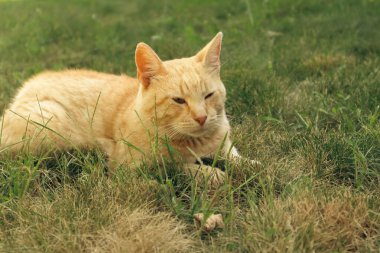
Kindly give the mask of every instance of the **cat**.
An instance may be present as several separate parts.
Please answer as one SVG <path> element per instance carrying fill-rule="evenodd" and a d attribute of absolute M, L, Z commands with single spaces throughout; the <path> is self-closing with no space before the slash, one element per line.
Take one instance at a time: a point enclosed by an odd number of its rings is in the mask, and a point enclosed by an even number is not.
<path fill-rule="evenodd" d="M 24 150 L 32 153 L 39 154 L 53 149 L 62 150 L 78 147 L 90 148 L 98 147 L 107 154 L 110 169 L 123 165 L 130 167 L 137 167 L 144 161 L 150 162 L 156 157 L 168 157 L 169 151 L 167 144 L 179 153 L 184 164 L 183 168 L 197 179 L 206 180 L 212 186 L 217 186 L 224 182 L 224 172 L 210 166 L 194 163 L 200 157 L 214 155 L 219 149 L 223 157 L 235 159 L 241 158 L 235 147 L 233 147 L 229 136 L 230 126 L 225 112 L 226 90 L 220 78 L 220 55 L 223 34 L 219 32 L 209 43 L 194 56 L 186 58 L 162 61 L 150 46 L 144 43 L 139 43 L 136 48 L 135 59 L 137 70 L 137 79 L 124 75 L 115 75 L 86 70 L 67 70 L 56 72 L 44 72 L 33 77 L 23 84 L 1 119 L 0 153 L 4 152 L 14 154 Z M 204 229 L 208 231 L 224 226 L 222 216 L 213 214 L 204 221 Z M 200 224 L 203 220 L 203 214 L 195 214 L 194 219 Z"/>
<path fill-rule="evenodd" d="M 14 154 L 25 148 L 31 153 L 40 153 L 47 147 L 62 150 L 72 147 L 98 147 L 107 154 L 111 169 L 121 165 L 136 167 L 144 160 L 151 161 L 156 154 L 168 156 L 168 149 L 161 145 L 154 148 L 152 144 L 159 140 L 160 145 L 165 138 L 170 146 L 180 154 L 185 168 L 194 175 L 200 171 L 207 175 L 213 175 L 210 179 L 210 184 L 217 184 L 223 181 L 223 171 L 208 166 L 195 164 L 196 158 L 214 154 L 222 144 L 221 152 L 223 156 L 240 157 L 229 136 L 230 126 L 225 111 L 226 90 L 220 78 L 220 55 L 223 34 L 219 32 L 209 43 L 194 56 L 186 58 L 162 61 L 150 46 L 142 42 L 137 45 L 135 53 L 135 61 L 137 69 L 137 79 L 124 75 L 115 75 L 86 70 L 67 70 L 56 72 L 44 72 L 33 77 L 22 85 L 1 120 L 2 124 L 0 152 L 7 151 Z"/>

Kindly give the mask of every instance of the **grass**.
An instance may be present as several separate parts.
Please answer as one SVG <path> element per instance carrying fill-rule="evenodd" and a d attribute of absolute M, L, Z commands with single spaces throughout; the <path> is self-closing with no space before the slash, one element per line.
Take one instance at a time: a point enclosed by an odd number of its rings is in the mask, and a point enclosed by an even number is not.
<path fill-rule="evenodd" d="M 228 92 L 227 110 L 231 118 L 234 142 L 244 156 L 261 160 L 263 168 L 245 164 L 227 164 L 228 183 L 211 194 L 204 185 L 197 185 L 191 178 L 183 177 L 175 167 L 144 167 L 137 171 L 121 169 L 112 177 L 104 173 L 104 156 L 97 151 L 85 152 L 73 151 L 53 156 L 35 157 L 21 155 L 16 159 L 3 158 L 0 162 L 0 252 L 7 252 L 194 252 L 377 252 L 380 247 L 380 33 L 379 1 L 366 0 L 307 1 L 303 0 L 239 1 L 92 1 L 88 0 L 72 1 L 1 1 L 0 6 L 0 107 L 4 109 L 24 80 L 45 69 L 85 68 L 108 72 L 135 75 L 134 49 L 137 42 L 143 41 L 151 45 L 164 60 L 192 55 L 220 30 L 224 31 L 222 76 Z M 226 224 L 226 228 L 207 234 L 200 231 L 193 225 L 192 214 L 200 211 L 222 213 Z"/>

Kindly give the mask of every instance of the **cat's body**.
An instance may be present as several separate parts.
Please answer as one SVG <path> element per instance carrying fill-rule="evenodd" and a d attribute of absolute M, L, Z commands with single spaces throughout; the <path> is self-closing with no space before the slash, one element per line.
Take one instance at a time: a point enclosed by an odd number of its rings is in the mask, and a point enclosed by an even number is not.
<path fill-rule="evenodd" d="M 144 158 L 148 159 L 157 154 L 167 155 L 167 148 L 162 144 L 164 139 L 169 140 L 169 144 L 181 154 L 184 162 L 192 163 L 197 157 L 213 154 L 224 141 L 223 153 L 228 153 L 231 143 L 228 137 L 230 127 L 224 109 L 226 94 L 224 86 L 219 77 L 220 62 L 219 61 L 222 35 L 220 32 L 206 47 L 193 57 L 162 62 L 150 47 L 142 43 L 138 45 L 136 51 L 137 79 L 122 75 L 120 76 L 84 70 L 69 70 L 58 72 L 45 72 L 34 77 L 23 85 L 4 115 L 0 149 L 18 152 L 27 143 L 30 152 L 40 152 L 43 147 L 52 145 L 58 149 L 67 149 L 73 146 L 80 147 L 89 147 L 98 146 L 109 156 L 112 166 L 120 164 L 136 165 Z M 234 148 L 231 155 L 238 155 Z"/>
<path fill-rule="evenodd" d="M 120 76 L 84 70 L 69 70 L 57 72 L 45 72 L 30 79 L 22 86 L 1 119 L 0 153 L 7 152 L 15 155 L 22 149 L 37 154 L 55 149 L 61 150 L 84 147 L 89 148 L 96 146 L 102 149 L 108 156 L 110 168 L 120 165 L 137 166 L 143 161 L 151 162 L 152 157 L 160 161 L 174 150 L 179 154 L 184 164 L 183 168 L 198 180 L 205 181 L 215 187 L 224 182 L 224 173 L 218 169 L 194 163 L 197 158 L 214 154 L 221 148 L 221 155 L 234 157 L 240 157 L 229 138 L 230 127 L 226 115 L 224 107 L 226 91 L 219 74 L 222 33 L 218 34 L 209 44 L 193 57 L 162 62 L 152 49 L 142 42 L 137 45 L 135 58 L 137 69 L 137 79 L 123 75 Z M 194 219 L 208 231 L 225 226 L 221 215 L 212 215 L 208 218 L 201 214 L 195 214 Z"/>
<path fill-rule="evenodd" d="M 19 142 L 25 133 L 31 140 L 29 147 L 32 151 L 38 149 L 42 138 L 47 134 L 57 147 L 61 149 L 70 148 L 71 144 L 80 147 L 92 147 L 100 144 L 114 141 L 114 126 L 120 111 L 133 103 L 138 89 L 138 80 L 124 76 L 119 76 L 84 70 L 67 70 L 59 72 L 47 72 L 39 74 L 25 83 L 4 115 L 4 123 L 2 141 L 2 146 L 18 150 L 24 143 L 11 145 Z M 42 133 L 35 132 L 35 128 L 40 128 Z M 42 125 L 33 125 L 32 121 L 37 122 Z M 29 118 L 28 131 L 26 134 L 27 122 Z M 50 141 L 45 138 L 45 142 Z"/>

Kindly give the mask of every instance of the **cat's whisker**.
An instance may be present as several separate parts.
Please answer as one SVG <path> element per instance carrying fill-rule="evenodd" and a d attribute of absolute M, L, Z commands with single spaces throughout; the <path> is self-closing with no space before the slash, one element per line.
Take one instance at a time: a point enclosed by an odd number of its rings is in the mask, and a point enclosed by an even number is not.
<path fill-rule="evenodd" d="M 165 134 L 167 135 L 171 135 L 173 133 L 179 132 L 175 129 L 173 128 L 167 131 L 166 132 Z"/>
<path fill-rule="evenodd" d="M 220 114 L 216 114 L 218 115 L 214 115 L 218 118 L 222 118 L 227 115 Z"/>
<path fill-rule="evenodd" d="M 172 131 L 174 132 L 170 132 L 172 133 L 167 135 L 167 136 L 169 139 L 173 139 L 173 138 L 178 136 L 179 135 L 181 134 L 177 131 Z"/>

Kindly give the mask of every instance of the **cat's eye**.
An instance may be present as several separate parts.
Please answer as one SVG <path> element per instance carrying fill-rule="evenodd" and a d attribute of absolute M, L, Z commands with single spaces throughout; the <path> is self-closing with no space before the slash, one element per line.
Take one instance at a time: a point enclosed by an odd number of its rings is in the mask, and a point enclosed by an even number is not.
<path fill-rule="evenodd" d="M 205 96 L 205 99 L 207 99 L 211 97 L 212 95 L 213 97 L 214 92 L 213 92 L 209 93 L 209 94 Z"/>
<path fill-rule="evenodd" d="M 186 103 L 185 99 L 177 97 L 176 97 L 172 99 L 174 100 L 172 101 L 174 101 L 179 104 L 185 104 Z"/>

